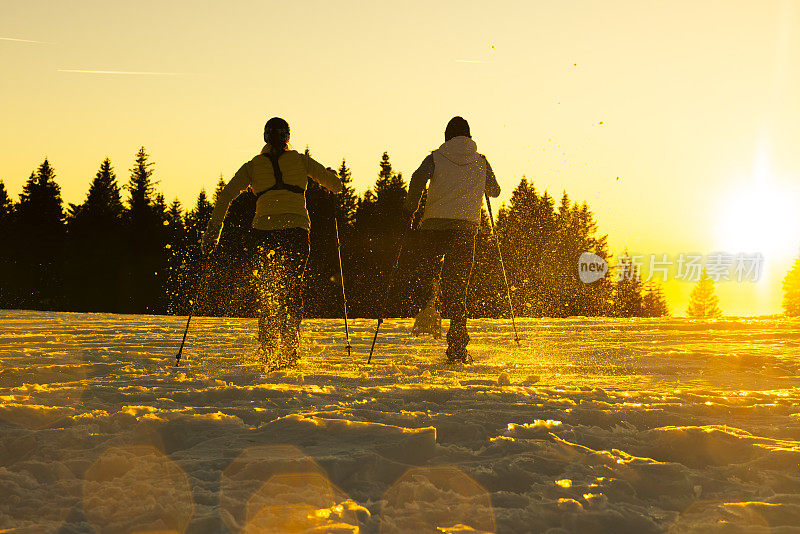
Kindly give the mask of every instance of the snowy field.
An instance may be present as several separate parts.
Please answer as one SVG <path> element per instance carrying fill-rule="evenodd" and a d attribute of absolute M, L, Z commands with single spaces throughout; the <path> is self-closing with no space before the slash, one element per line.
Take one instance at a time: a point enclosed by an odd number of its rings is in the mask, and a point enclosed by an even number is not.
<path fill-rule="evenodd" d="M 198 318 L 193 324 L 184 354 L 186 366 L 172 367 L 186 318 L 0 311 L 0 532 L 471 532 L 800 532 L 800 322 L 783 319 L 733 319 L 701 324 L 683 319 L 575 319 L 518 321 L 524 340 L 517 349 L 508 321 L 476 320 L 469 322 L 475 364 L 462 369 L 444 365 L 444 342 L 409 336 L 411 320 L 385 322 L 373 364 L 365 365 L 374 320 L 353 321 L 353 359 L 347 358 L 341 320 L 317 320 L 304 322 L 301 369 L 264 375 L 251 356 L 255 348 L 253 320 Z"/>

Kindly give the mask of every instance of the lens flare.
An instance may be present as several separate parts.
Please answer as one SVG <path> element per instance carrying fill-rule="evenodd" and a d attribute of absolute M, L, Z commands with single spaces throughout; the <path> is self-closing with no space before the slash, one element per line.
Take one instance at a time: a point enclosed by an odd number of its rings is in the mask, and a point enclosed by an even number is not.
<path fill-rule="evenodd" d="M 384 534 L 410 532 L 424 533 L 459 532 L 495 532 L 495 519 L 490 497 L 487 491 L 471 478 L 457 468 L 443 466 L 413 468 L 409 470 L 388 489 L 384 495 L 385 503 L 381 517 L 380 532 Z"/>
<path fill-rule="evenodd" d="M 185 472 L 165 455 L 152 446 L 131 446 L 127 447 L 113 447 L 105 451 L 85 473 L 83 492 L 83 510 L 87 519 L 97 533 L 134 532 L 172 532 L 180 534 L 186 530 L 194 511 L 194 506 L 190 486 Z"/>

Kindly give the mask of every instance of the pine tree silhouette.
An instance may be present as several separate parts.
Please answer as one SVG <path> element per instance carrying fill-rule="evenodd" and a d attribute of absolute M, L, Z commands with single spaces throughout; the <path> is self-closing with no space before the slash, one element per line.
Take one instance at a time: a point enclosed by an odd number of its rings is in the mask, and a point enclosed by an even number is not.
<path fill-rule="evenodd" d="M 306 205 L 311 223 L 310 240 L 311 250 L 304 277 L 304 311 L 307 317 L 329 317 L 335 314 L 336 290 L 339 284 L 334 279 L 338 272 L 338 265 L 335 261 L 334 217 L 336 212 L 336 198 L 316 182 L 309 178 L 305 193 Z M 303 153 L 310 157 L 311 153 L 308 146 Z"/>
<path fill-rule="evenodd" d="M 3 180 L 0 180 L 0 224 L 6 223 L 10 218 L 12 214 L 13 206 L 13 202 L 4 184 Z"/>
<path fill-rule="evenodd" d="M 641 281 L 641 274 L 638 265 L 633 264 L 633 259 L 629 256 L 626 249 L 619 261 L 619 268 L 622 270 L 620 278 L 615 284 L 612 300 L 614 315 L 621 317 L 639 317 L 644 315 L 644 310 L 643 285 Z"/>
<path fill-rule="evenodd" d="M 0 308 L 13 307 L 13 297 L 14 291 L 13 286 L 16 282 L 16 272 L 14 271 L 15 261 L 14 241 L 12 237 L 14 230 L 13 218 L 14 214 L 14 204 L 5 186 L 4 182 L 0 179 L 0 279 L 7 282 L 0 284 Z"/>
<path fill-rule="evenodd" d="M 347 231 L 353 223 L 358 203 L 358 196 L 355 190 L 352 186 L 352 175 L 351 171 L 347 165 L 346 160 L 343 158 L 341 164 L 337 172 L 343 185 L 343 190 L 335 196 L 336 213 L 336 217 L 339 222 L 340 232 Z"/>
<path fill-rule="evenodd" d="M 227 182 L 224 181 L 222 173 L 220 173 L 219 179 L 215 188 L 213 199 L 213 204 L 216 205 L 223 190 Z"/>
<path fill-rule="evenodd" d="M 503 205 L 498 211 L 497 230 L 500 241 L 503 257 L 506 263 L 516 315 L 560 315 L 560 310 L 556 311 L 550 305 L 552 301 L 551 293 L 557 281 L 552 275 L 546 283 L 539 268 L 547 251 L 546 247 L 554 238 L 556 223 L 552 199 L 546 191 L 543 196 L 539 196 L 534 186 L 523 176 L 517 186 L 513 191 L 508 206 Z M 497 262 L 493 269 L 498 269 Z M 506 292 L 503 286 L 500 291 Z M 505 310 L 507 305 L 500 307 Z"/>
<path fill-rule="evenodd" d="M 64 305 L 63 286 L 63 261 L 65 237 L 64 213 L 59 185 L 55 181 L 55 171 L 46 158 L 36 172 L 31 174 L 20 196 L 20 201 L 15 210 L 18 227 L 15 237 L 18 241 L 15 250 L 17 255 L 19 298 L 18 305 L 40 309 L 58 309 Z"/>
<path fill-rule="evenodd" d="M 357 250 L 353 261 L 359 266 L 359 276 L 354 282 L 355 297 L 353 301 L 354 314 L 366 317 L 375 317 L 382 313 L 384 296 L 375 292 L 376 283 L 380 287 L 385 288 L 399 248 L 403 244 L 403 238 L 407 235 L 403 207 L 407 193 L 406 185 L 402 175 L 393 171 L 388 152 L 384 152 L 379 163 L 379 172 L 374 187 L 375 193 L 367 189 L 356 209 L 354 225 L 357 234 Z M 389 307 L 388 316 L 395 316 L 403 309 L 403 302 L 387 302 Z M 401 275 L 406 271 L 401 268 L 395 274 Z M 396 280 L 395 283 L 402 285 L 404 281 Z"/>
<path fill-rule="evenodd" d="M 401 174 L 393 171 L 388 152 L 384 152 L 379 163 L 380 171 L 374 186 L 376 200 L 377 230 L 382 233 L 396 234 L 404 232 L 405 221 L 402 210 L 407 194 L 407 186 Z"/>
<path fill-rule="evenodd" d="M 135 313 L 155 312 L 161 301 L 161 283 L 165 275 L 164 270 L 167 256 L 166 241 L 167 236 L 164 226 L 166 219 L 166 207 L 162 196 L 155 196 L 155 183 L 152 179 L 154 165 L 143 146 L 136 153 L 134 164 L 130 171 L 130 178 L 125 188 L 129 195 L 127 200 L 128 206 L 124 216 L 127 251 L 125 262 L 126 266 L 123 285 L 126 297 L 124 311 Z"/>
<path fill-rule="evenodd" d="M 597 235 L 597 226 L 587 204 L 572 203 L 565 191 L 557 208 L 553 199 L 547 191 L 540 195 L 524 175 L 512 193 L 508 206 L 503 205 L 498 212 L 497 231 L 506 265 L 516 314 L 523 316 L 541 316 L 598 315 L 610 313 L 608 302 L 611 298 L 612 286 L 609 280 L 604 279 L 592 284 L 584 284 L 578 279 L 576 266 L 581 253 L 591 251 L 608 260 L 606 237 Z"/>
<path fill-rule="evenodd" d="M 167 223 L 167 262 L 164 269 L 166 279 L 162 288 L 162 292 L 166 301 L 166 313 L 173 314 L 183 314 L 189 312 L 190 287 L 187 270 L 190 260 L 184 212 L 180 202 L 176 197 L 170 205 L 166 215 Z"/>
<path fill-rule="evenodd" d="M 106 157 L 91 183 L 85 201 L 79 205 L 71 204 L 67 222 L 68 234 L 68 244 L 67 289 L 69 301 L 69 309 L 79 311 L 121 311 L 125 301 L 120 293 L 120 280 L 122 275 L 124 247 L 123 242 L 123 224 L 122 217 L 124 210 L 116 177 L 110 161 Z"/>
<path fill-rule="evenodd" d="M 785 277 L 782 285 L 784 294 L 782 304 L 784 311 L 787 316 L 794 317 L 800 316 L 800 256 L 798 256 L 793 265 Z"/>
<path fill-rule="evenodd" d="M 205 189 L 201 189 L 193 209 L 185 217 L 186 237 L 186 243 L 188 259 L 185 271 L 188 279 L 186 294 L 194 294 L 193 287 L 198 286 L 196 313 L 203 315 L 221 315 L 222 306 L 221 297 L 219 293 L 220 285 L 214 282 L 209 274 L 215 270 L 215 260 L 210 258 L 206 261 L 212 262 L 206 270 L 201 244 L 202 238 L 210 220 L 213 209 L 213 205 L 209 201 Z"/>
<path fill-rule="evenodd" d="M 642 300 L 643 316 L 648 317 L 660 317 L 669 315 L 669 309 L 660 284 L 653 282 L 647 282 L 644 287 L 645 292 Z"/>
<path fill-rule="evenodd" d="M 687 310 L 687 316 L 694 318 L 716 318 L 723 315 L 718 305 L 719 300 L 715 293 L 713 281 L 709 278 L 705 269 L 703 269 L 700 280 L 692 290 L 690 294 L 690 303 Z"/>

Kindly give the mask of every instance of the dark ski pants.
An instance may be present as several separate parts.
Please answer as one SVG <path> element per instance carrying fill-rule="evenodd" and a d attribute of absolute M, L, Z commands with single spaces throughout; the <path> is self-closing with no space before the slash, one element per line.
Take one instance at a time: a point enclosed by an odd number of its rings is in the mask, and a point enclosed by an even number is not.
<path fill-rule="evenodd" d="M 466 304 L 466 295 L 473 266 L 475 245 L 475 233 L 471 230 L 421 230 L 416 233 L 416 242 L 412 248 L 415 256 L 411 261 L 411 296 L 414 309 L 422 309 L 431 296 L 434 282 L 441 275 L 441 297 L 443 316 L 451 320 L 447 336 L 448 345 L 457 350 L 465 349 L 470 339 L 467 333 L 466 322 L 467 315 Z"/>
<path fill-rule="evenodd" d="M 285 349 L 296 348 L 300 323 L 303 318 L 303 277 L 310 251 L 309 232 L 301 227 L 273 230 L 252 230 L 256 248 L 256 277 L 259 299 L 259 342 L 274 348 L 279 334 Z"/>

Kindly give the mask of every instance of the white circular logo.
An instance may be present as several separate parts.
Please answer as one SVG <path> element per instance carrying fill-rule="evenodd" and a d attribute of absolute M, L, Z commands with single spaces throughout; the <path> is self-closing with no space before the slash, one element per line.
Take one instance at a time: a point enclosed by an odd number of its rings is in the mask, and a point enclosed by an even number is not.
<path fill-rule="evenodd" d="M 608 272 L 608 264 L 605 259 L 591 252 L 585 252 L 581 254 L 578 263 L 578 272 L 580 280 L 587 285 L 605 277 Z"/>

